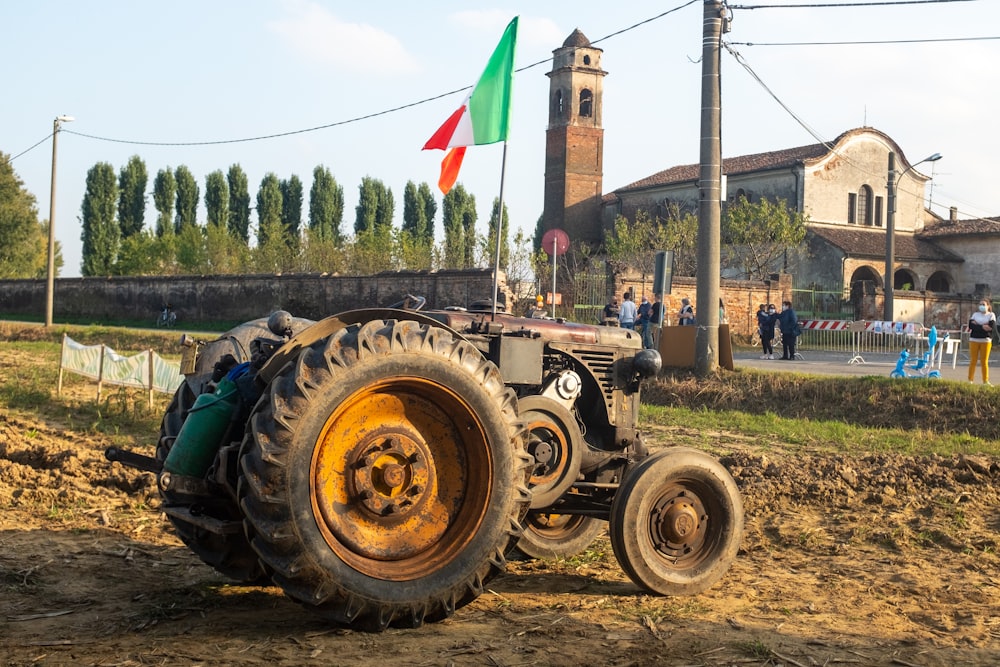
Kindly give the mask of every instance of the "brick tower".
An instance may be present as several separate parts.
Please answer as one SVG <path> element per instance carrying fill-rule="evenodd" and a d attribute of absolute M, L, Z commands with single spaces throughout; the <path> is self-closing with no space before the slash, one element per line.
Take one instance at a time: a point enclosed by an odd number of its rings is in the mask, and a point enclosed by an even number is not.
<path fill-rule="evenodd" d="M 603 79 L 607 73 L 601 69 L 601 49 L 593 47 L 581 31 L 577 28 L 553 54 L 553 70 L 546 75 L 550 78 L 549 117 L 546 133 L 546 149 L 543 229 L 561 228 L 569 234 L 571 241 L 601 242 L 603 238 L 600 210 L 603 181 L 603 136 L 602 117 Z"/>

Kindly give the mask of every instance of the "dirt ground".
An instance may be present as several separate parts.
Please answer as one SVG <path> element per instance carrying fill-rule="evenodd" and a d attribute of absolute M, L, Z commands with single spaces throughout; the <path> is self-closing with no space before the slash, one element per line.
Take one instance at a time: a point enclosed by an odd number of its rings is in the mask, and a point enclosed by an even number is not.
<path fill-rule="evenodd" d="M 283 596 L 277 588 L 234 587 L 191 554 L 171 532 L 159 511 L 152 475 L 120 468 L 103 460 L 110 436 L 0 405 L 0 660 L 8 665 L 416 665 L 797 665 L 1000 665 L 1000 459 L 976 456 L 935 457 L 875 456 L 855 458 L 788 451 L 779 443 L 750 443 L 734 433 L 719 432 L 721 458 L 739 483 L 746 509 L 746 533 L 737 562 L 722 582 L 709 592 L 689 598 L 662 598 L 644 594 L 619 570 L 606 537 L 579 557 L 565 561 L 518 561 L 477 600 L 447 621 L 418 629 L 366 634 L 329 626 Z M 685 444 L 683 429 L 658 429 L 649 435 L 654 445 Z M 0 352 L 0 375 L 19 362 Z"/>

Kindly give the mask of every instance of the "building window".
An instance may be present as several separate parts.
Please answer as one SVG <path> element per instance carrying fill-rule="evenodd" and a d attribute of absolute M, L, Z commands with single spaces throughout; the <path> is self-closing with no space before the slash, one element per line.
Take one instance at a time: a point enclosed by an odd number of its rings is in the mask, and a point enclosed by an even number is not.
<path fill-rule="evenodd" d="M 883 225 L 882 211 L 883 203 L 883 197 L 879 196 L 875 196 L 874 219 L 874 225 L 877 227 L 882 227 Z"/>
<path fill-rule="evenodd" d="M 591 91 L 587 89 L 585 89 L 580 92 L 580 98 L 579 117 L 591 117 L 593 113 L 593 95 Z"/>
<path fill-rule="evenodd" d="M 873 226 L 873 205 L 872 190 L 868 185 L 863 185 L 859 190 L 857 197 L 857 218 L 860 223 L 867 226 Z"/>
<path fill-rule="evenodd" d="M 591 65 L 591 59 L 589 55 L 584 55 L 583 58 L 583 64 L 587 66 Z"/>
<path fill-rule="evenodd" d="M 562 117 L 564 110 L 563 94 L 562 90 L 557 90 L 553 102 L 553 112 L 556 117 Z"/>
<path fill-rule="evenodd" d="M 937 271 L 927 280 L 926 291 L 937 292 L 949 292 L 951 291 L 947 274 L 942 271 Z"/>
<path fill-rule="evenodd" d="M 857 193 L 848 193 L 848 207 L 847 222 L 850 224 L 857 224 Z"/>

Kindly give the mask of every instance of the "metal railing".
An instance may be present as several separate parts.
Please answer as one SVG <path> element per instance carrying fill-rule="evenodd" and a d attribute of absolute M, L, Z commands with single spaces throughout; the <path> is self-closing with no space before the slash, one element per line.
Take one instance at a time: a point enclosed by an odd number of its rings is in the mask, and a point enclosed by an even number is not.
<path fill-rule="evenodd" d="M 897 354 L 904 349 L 908 349 L 912 352 L 919 352 L 919 342 L 916 342 L 911 334 L 894 331 L 890 333 L 885 332 L 811 329 L 804 329 L 796 344 L 800 350 L 833 351 L 860 354 Z M 947 335 L 952 338 L 960 337 L 962 344 L 960 349 L 967 349 L 968 334 L 960 331 L 938 331 L 939 341 Z M 922 330 L 921 335 L 926 336 L 927 332 Z"/>

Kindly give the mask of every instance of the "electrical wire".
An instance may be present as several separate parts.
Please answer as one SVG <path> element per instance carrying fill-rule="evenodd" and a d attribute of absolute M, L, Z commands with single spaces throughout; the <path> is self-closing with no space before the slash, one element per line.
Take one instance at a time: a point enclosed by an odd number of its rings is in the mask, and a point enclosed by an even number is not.
<path fill-rule="evenodd" d="M 27 149 L 15 155 L 4 160 L 3 164 L 9 164 L 19 157 L 20 157 L 31 151 L 46 141 L 53 136 L 53 133 L 49 133 L 48 135 Z"/>
<path fill-rule="evenodd" d="M 427 103 L 469 90 L 475 86 L 469 85 L 463 87 L 388 109 L 344 120 L 306 128 L 284 132 L 234 139 L 199 141 L 165 142 L 120 139 L 89 134 L 67 129 L 61 131 L 93 140 L 133 145 L 158 146 L 208 146 L 251 142 L 285 137 L 317 131 L 350 124 L 393 113 Z M 657 15 L 611 33 L 591 42 L 591 44 L 596 44 L 631 31 L 651 22 L 658 20 L 694 4 L 700 0 L 690 0 Z M 514 70 L 519 73 L 550 62 L 553 58 L 549 57 Z"/>
<path fill-rule="evenodd" d="M 906 5 L 931 4 L 938 4 L 960 2 L 971 2 L 977 0 L 884 0 L 880 1 L 834 3 L 819 3 L 776 5 L 728 5 L 732 9 L 741 9 L 750 10 L 763 9 L 816 8 L 838 8 Z"/>
<path fill-rule="evenodd" d="M 828 46 L 851 45 L 875 45 L 898 44 L 938 43 L 976 41 L 1000 40 L 1000 36 L 984 36 L 982 37 L 948 38 L 940 38 L 897 40 L 848 41 L 812 42 L 732 42 L 729 44 L 747 46 Z"/>

